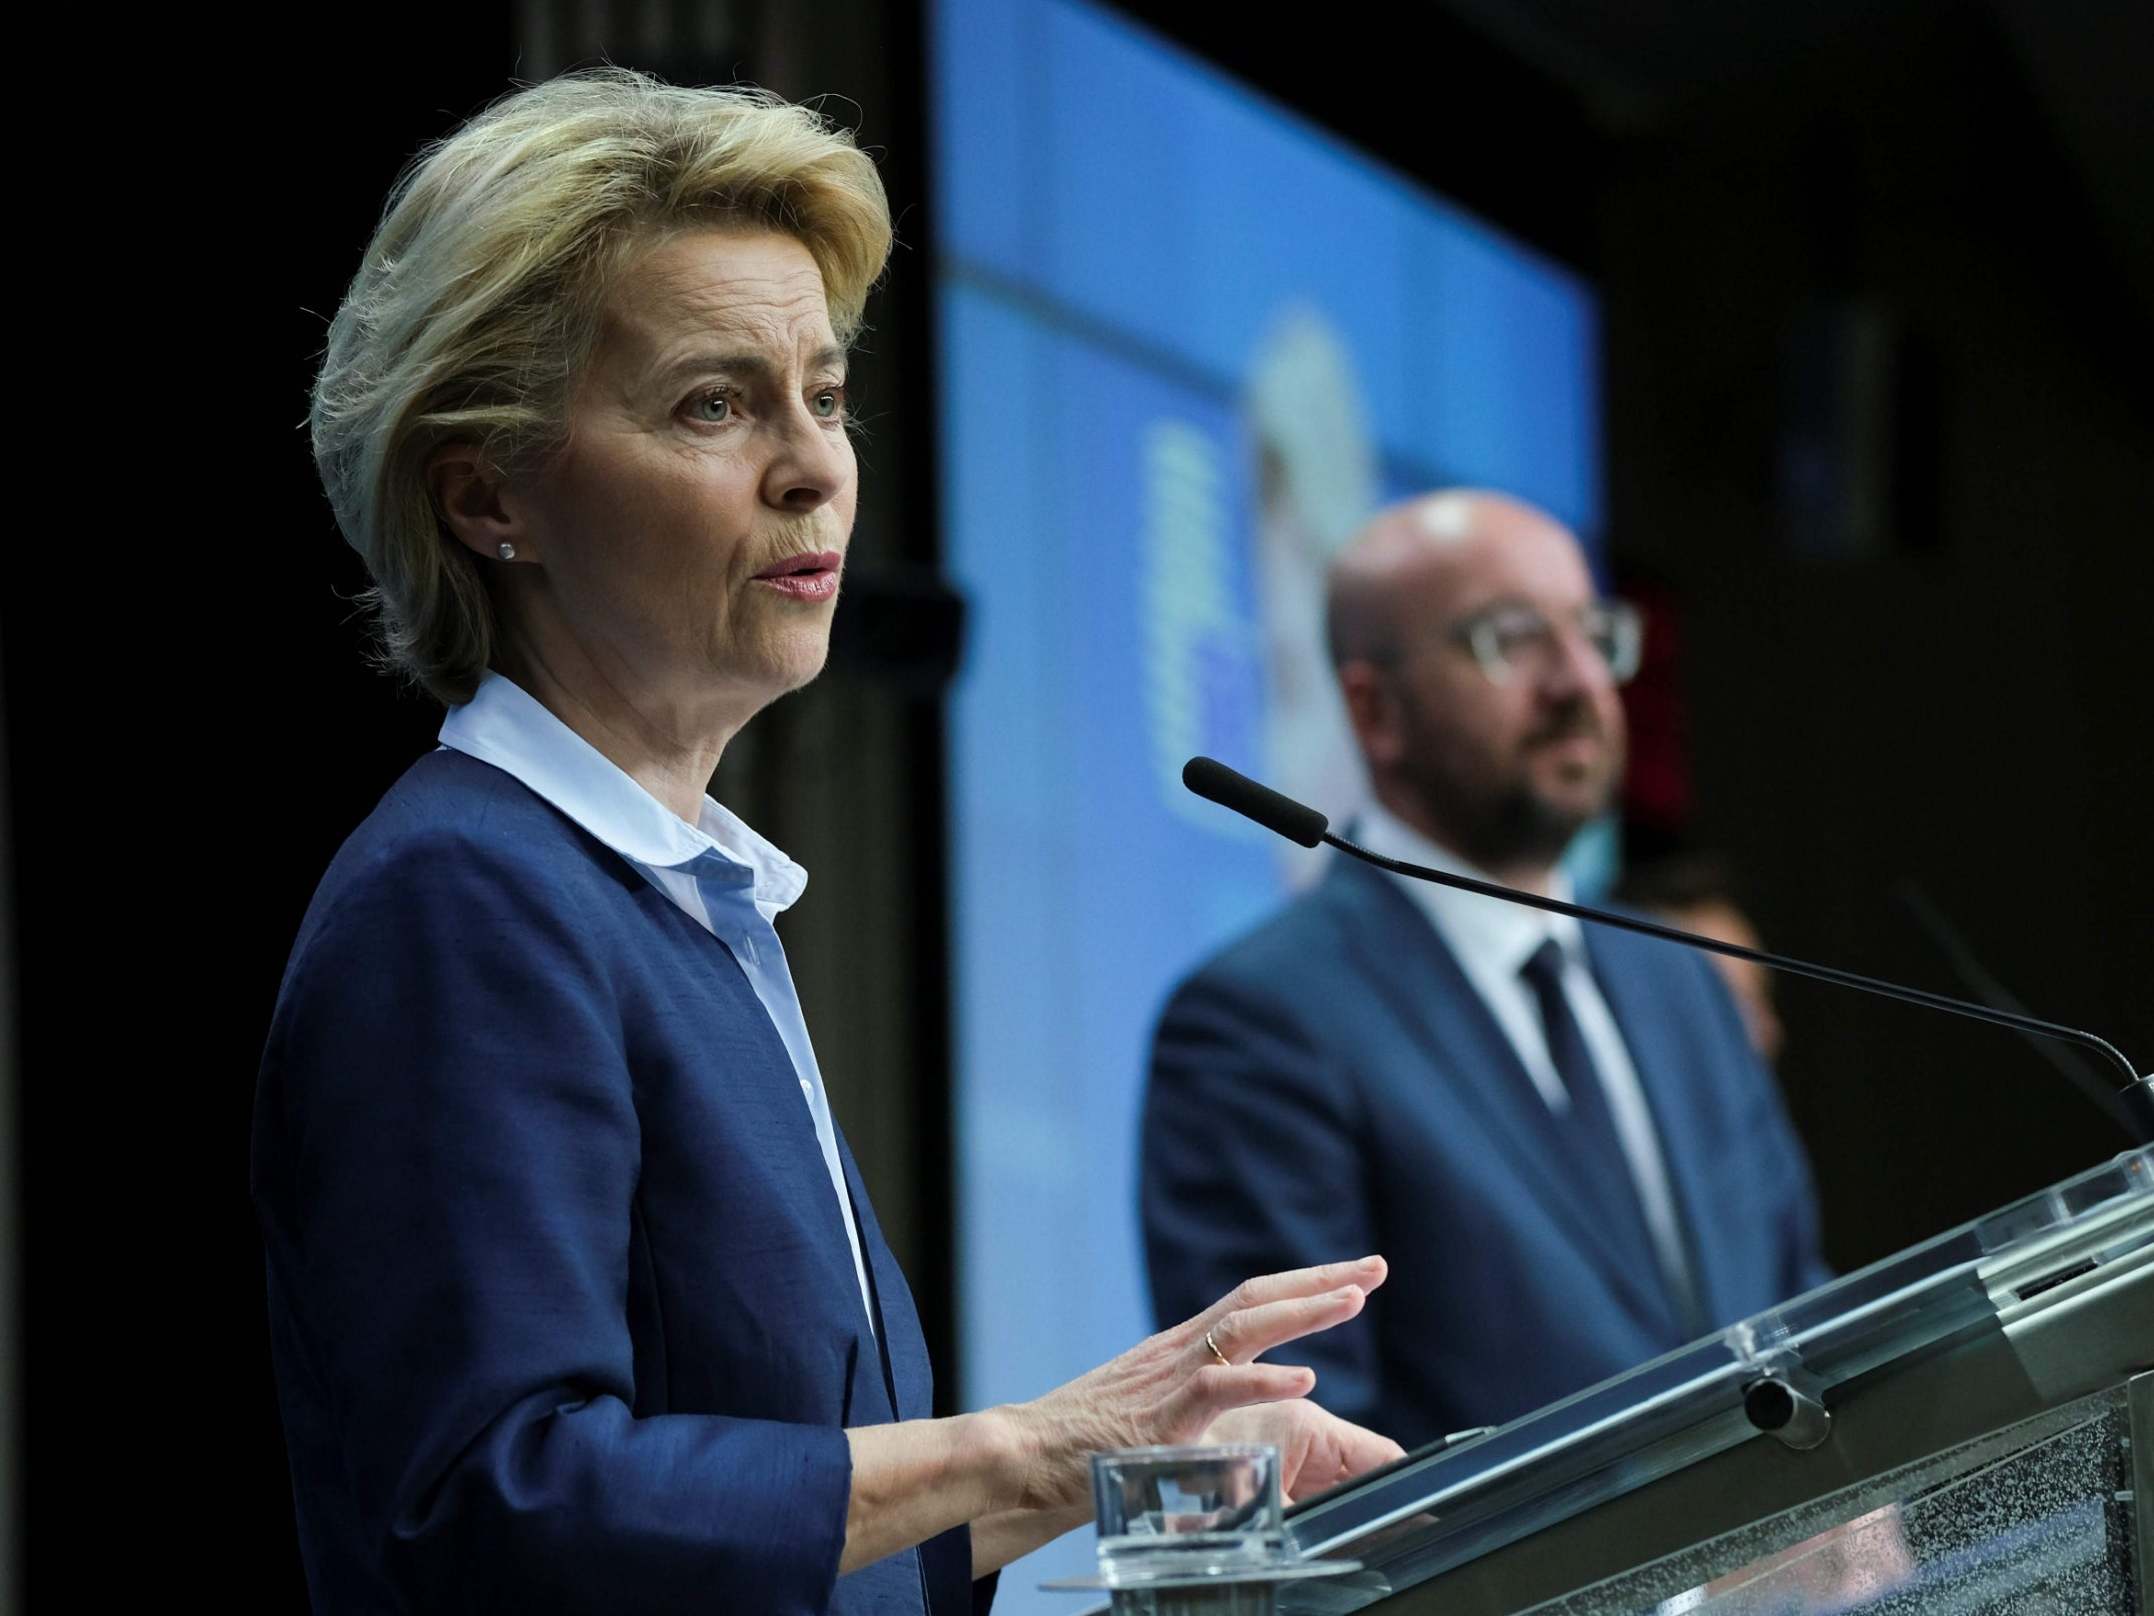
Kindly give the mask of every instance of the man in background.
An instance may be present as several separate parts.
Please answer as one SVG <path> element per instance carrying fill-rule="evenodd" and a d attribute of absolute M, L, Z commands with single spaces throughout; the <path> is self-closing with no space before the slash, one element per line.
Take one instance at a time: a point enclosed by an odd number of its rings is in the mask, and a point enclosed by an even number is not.
<path fill-rule="evenodd" d="M 1309 1346 L 1320 1402 L 1413 1446 L 1464 1427 L 1501 1422 L 1615 1374 L 1824 1280 L 1808 1166 L 1727 991 L 1702 958 L 1678 946 L 1392 875 L 1336 855 L 1314 885 L 1176 989 L 1157 1028 L 1144 1120 L 1141 1198 L 1154 1307 L 1177 1318 L 1241 1274 L 1345 1249 L 1385 1251 L 1394 1280 L 1357 1320 Z M 1623 772 L 1626 733 L 1616 688 L 1638 661 L 1636 614 L 1598 598 L 1577 540 L 1549 515 L 1501 494 L 1454 489 L 1383 511 L 1340 552 L 1328 582 L 1328 649 L 1374 796 L 1357 838 L 1377 851 L 1547 895 L 1569 896 L 1558 860 L 1579 829 L 1606 811 Z"/>
<path fill-rule="evenodd" d="M 1723 858 L 1708 852 L 1678 852 L 1625 870 L 1614 895 L 1620 904 L 1649 914 L 1671 925 L 1718 941 L 1757 950 L 1764 947 L 1757 929 L 1737 899 L 1734 879 Z M 1770 970 L 1754 962 L 1711 953 L 1706 958 L 1720 974 L 1736 1003 L 1754 1047 L 1768 1070 L 1776 1064 L 1785 1034 L 1777 1013 Z"/>

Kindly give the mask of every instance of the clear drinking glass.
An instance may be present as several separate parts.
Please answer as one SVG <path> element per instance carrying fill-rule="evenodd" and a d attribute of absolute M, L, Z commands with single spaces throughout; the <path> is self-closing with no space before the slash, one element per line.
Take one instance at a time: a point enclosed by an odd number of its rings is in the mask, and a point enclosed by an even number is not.
<path fill-rule="evenodd" d="M 1164 1577 L 1220 1575 L 1279 1564 L 1284 1554 L 1278 1448 L 1269 1444 L 1222 1444 L 1201 1446 L 1139 1448 L 1098 1454 L 1092 1459 L 1101 1574 L 1110 1584 Z"/>

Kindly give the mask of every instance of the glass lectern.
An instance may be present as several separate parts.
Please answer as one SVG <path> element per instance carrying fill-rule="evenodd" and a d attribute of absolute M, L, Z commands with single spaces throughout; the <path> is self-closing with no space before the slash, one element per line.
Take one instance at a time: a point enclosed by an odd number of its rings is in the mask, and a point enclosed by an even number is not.
<path fill-rule="evenodd" d="M 1435 1616 L 1755 1616 L 1852 1612 L 2058 1613 L 2063 1616 L 2147 1616 L 2154 1544 L 2154 1149 L 2143 1149 L 1506 1426 L 1406 1460 L 1288 1514 L 1286 1535 L 1300 1557 L 1360 1562 L 1351 1574 L 1278 1584 L 1263 1596 L 1278 1613 L 1427 1612 Z M 1248 1593 L 1219 1588 L 1219 1609 L 1249 1609 Z"/>

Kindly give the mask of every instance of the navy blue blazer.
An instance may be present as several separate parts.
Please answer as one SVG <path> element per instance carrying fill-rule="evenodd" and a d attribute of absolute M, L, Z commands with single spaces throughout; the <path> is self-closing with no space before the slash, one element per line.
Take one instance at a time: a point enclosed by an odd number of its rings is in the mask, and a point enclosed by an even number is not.
<path fill-rule="evenodd" d="M 1144 1114 L 1141 1175 L 1143 1223 L 1154 1305 L 1162 1320 L 1186 1317 L 1247 1274 L 1383 1252 L 1391 1277 L 1355 1321 L 1272 1354 L 1317 1369 L 1316 1401 L 1411 1447 L 1464 1427 L 1503 1422 L 1683 1345 L 1686 1335 L 1655 1266 L 1607 1237 L 1561 1164 L 1548 1110 L 1506 1037 L 1429 920 L 1390 878 L 1341 856 L 1316 886 L 1202 968 L 1172 995 L 1157 1030 Z M 1809 1169 L 1773 1084 L 1752 1053 L 1732 1001 L 1704 958 L 1677 946 L 1587 923 L 1591 967 L 1632 1055 L 1657 1126 L 1705 1313 L 1716 1328 L 1824 1282 Z"/>
<path fill-rule="evenodd" d="M 871 1333 L 840 1211 L 788 1053 L 728 950 L 623 860 L 500 769 L 447 749 L 417 762 L 339 852 L 310 906 L 283 982 L 257 1088 L 251 1176 L 266 1251 L 272 1347 L 307 1577 L 317 1613 L 470 1611 L 964 1613 L 973 1609 L 969 1537 L 963 1528 L 838 1579 L 851 1468 L 844 1428 L 930 1414 L 930 1370 L 914 1306 L 841 1138 L 840 1150 L 877 1307 Z"/>

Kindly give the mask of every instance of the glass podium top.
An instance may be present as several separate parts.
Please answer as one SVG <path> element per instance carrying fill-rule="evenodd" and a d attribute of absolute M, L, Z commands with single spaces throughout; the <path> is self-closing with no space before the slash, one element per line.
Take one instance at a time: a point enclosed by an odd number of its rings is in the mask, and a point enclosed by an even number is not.
<path fill-rule="evenodd" d="M 2077 1314 L 2066 1368 L 2053 1375 L 2013 1357 L 2008 1389 L 1985 1403 L 1958 1368 L 1923 1393 L 1931 1404 L 1962 1404 L 1974 1424 L 2001 1410 L 2024 1414 L 2033 1382 L 2057 1401 L 2154 1365 L 2154 1147 L 2140 1149 L 1490 1432 L 1426 1449 L 1288 1513 L 1286 1534 L 1298 1554 L 1388 1562 L 1384 1575 L 1310 1587 L 1307 1609 L 1343 1613 L 1379 1603 L 1400 1590 L 1764 1436 L 1747 1399 L 1765 1382 L 1825 1406 L 1970 1345 L 2041 1336 L 2044 1315 Z M 1844 1452 L 1820 1476 L 1820 1484 L 1848 1477 Z"/>

